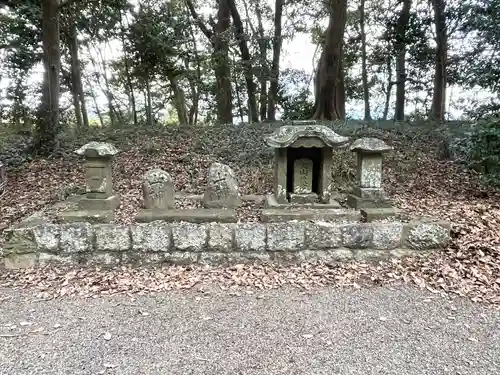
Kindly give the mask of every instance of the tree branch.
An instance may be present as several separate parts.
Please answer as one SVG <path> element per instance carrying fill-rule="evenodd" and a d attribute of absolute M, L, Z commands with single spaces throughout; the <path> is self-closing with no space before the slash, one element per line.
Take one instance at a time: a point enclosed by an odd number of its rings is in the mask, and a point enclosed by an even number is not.
<path fill-rule="evenodd" d="M 81 2 L 81 0 L 65 0 L 67 1 L 62 1 L 59 5 L 59 9 L 61 9 L 66 8 L 66 7 L 75 3 Z M 83 2 L 86 4 L 90 4 L 97 3 L 101 0 L 85 0 Z M 0 0 L 1 1 L 3 0 Z"/>
<path fill-rule="evenodd" d="M 209 30 L 199 17 L 197 13 L 191 0 L 185 0 L 186 5 L 188 8 L 191 15 L 196 22 L 199 28 L 207 38 L 211 41 L 213 36 L 213 32 Z"/>

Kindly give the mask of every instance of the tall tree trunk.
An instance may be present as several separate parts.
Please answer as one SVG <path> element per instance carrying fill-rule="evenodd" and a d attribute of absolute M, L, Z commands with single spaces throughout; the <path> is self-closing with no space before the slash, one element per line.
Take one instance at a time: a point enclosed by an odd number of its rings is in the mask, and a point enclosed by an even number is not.
<path fill-rule="evenodd" d="M 196 35 L 192 27 L 190 25 L 190 32 L 192 40 L 193 46 L 193 52 L 194 62 L 196 66 L 196 76 L 194 79 L 190 77 L 189 80 L 190 92 L 192 100 L 192 104 L 190 108 L 189 107 L 188 120 L 190 125 L 196 125 L 197 121 L 199 109 L 199 105 L 200 89 L 196 87 L 198 83 L 201 82 L 201 73 L 200 60 L 198 52 L 198 48 L 196 39 Z M 189 70 L 190 68 L 189 61 L 185 60 L 186 69 Z"/>
<path fill-rule="evenodd" d="M 184 91 L 179 85 L 177 77 L 173 74 L 168 73 L 167 76 L 169 80 L 171 89 L 174 96 L 174 104 L 177 113 L 179 124 L 184 125 L 188 124 L 189 122 L 187 109 Z"/>
<path fill-rule="evenodd" d="M 119 11 L 120 21 L 120 34 L 122 45 L 123 57 L 124 61 L 125 75 L 127 86 L 128 93 L 130 100 L 130 104 L 132 111 L 134 126 L 137 126 L 138 124 L 135 94 L 130 71 L 129 60 L 127 52 L 125 34 L 125 25 L 124 27 L 121 11 Z"/>
<path fill-rule="evenodd" d="M 231 14 L 229 4 L 229 0 L 218 0 L 218 5 L 217 22 L 213 27 L 213 31 L 209 30 L 199 17 L 191 0 L 185 0 L 187 6 L 192 16 L 195 20 L 199 28 L 212 44 L 213 48 L 212 59 L 216 81 L 216 95 L 217 117 L 219 123 L 232 123 L 233 119 L 232 108 L 232 93 L 230 76 L 231 74 L 229 52 L 228 35 L 227 35 L 230 25 Z"/>
<path fill-rule="evenodd" d="M 75 112 L 80 110 L 82 122 L 81 125 L 86 128 L 89 128 L 89 123 L 84 92 L 83 87 L 82 79 L 80 62 L 79 57 L 78 45 L 77 32 L 76 26 L 73 22 L 70 27 L 69 37 L 68 44 L 71 60 L 71 71 L 72 85 L 77 97 L 79 103 L 78 110 L 75 106 Z"/>
<path fill-rule="evenodd" d="M 217 22 L 215 26 L 215 34 L 213 40 L 213 59 L 215 66 L 215 73 L 217 84 L 217 91 L 216 95 L 217 107 L 217 114 L 218 122 L 223 123 L 233 123 L 232 104 L 232 93 L 230 76 L 231 74 L 229 54 L 228 33 L 230 25 L 230 15 L 229 0 L 219 0 L 219 5 L 217 17 Z"/>
<path fill-rule="evenodd" d="M 396 29 L 396 73 L 397 77 L 395 114 L 395 121 L 404 121 L 405 117 L 404 115 L 405 111 L 405 85 L 407 77 L 406 76 L 406 33 L 409 23 L 411 4 L 411 0 L 402 0 L 403 6 L 401 11 L 399 17 Z"/>
<path fill-rule="evenodd" d="M 433 93 L 431 109 L 429 116 L 430 120 L 442 122 L 444 121 L 446 97 L 446 87 L 447 75 L 446 71 L 447 63 L 447 48 L 448 38 L 445 9 L 446 5 L 445 0 L 431 0 L 434 12 L 434 18 L 436 37 L 435 67 Z"/>
<path fill-rule="evenodd" d="M 268 44 L 266 38 L 264 34 L 264 28 L 262 20 L 262 14 L 259 3 L 257 1 L 256 8 L 256 13 L 258 24 L 258 34 L 259 56 L 260 66 L 259 81 L 260 89 L 259 108 L 259 112 L 260 120 L 263 121 L 266 119 L 267 105 L 267 82 L 269 74 L 268 59 L 267 61 Z"/>
<path fill-rule="evenodd" d="M 330 12 L 329 23 L 326 32 L 322 53 L 318 63 L 318 68 L 316 73 L 315 88 L 315 112 L 312 119 L 322 119 L 333 120 L 345 118 L 345 99 L 344 76 L 342 60 L 343 58 L 343 40 L 346 20 L 347 0 L 330 0 Z"/>
<path fill-rule="evenodd" d="M 251 57 L 245 37 L 245 33 L 242 21 L 234 0 L 228 0 L 229 5 L 235 27 L 235 31 L 236 37 L 240 51 L 243 64 L 243 68 L 247 90 L 248 100 L 248 121 L 253 123 L 259 121 L 255 94 L 256 90 L 255 84 L 253 78 L 253 71 Z"/>
<path fill-rule="evenodd" d="M 35 145 L 38 150 L 43 153 L 49 153 L 58 147 L 58 133 L 60 132 L 59 115 L 60 81 L 60 38 L 59 0 L 41 0 L 42 16 L 42 38 L 43 52 L 44 74 L 42 89 L 42 97 L 38 115 L 37 128 L 35 140 Z"/>
<path fill-rule="evenodd" d="M 383 121 L 387 120 L 392 90 L 394 83 L 392 80 L 392 57 L 390 53 L 387 56 L 387 76 L 388 74 L 387 82 L 387 86 L 385 92 L 385 99 L 383 115 Z"/>
<path fill-rule="evenodd" d="M 72 72 L 67 74 L 71 76 L 68 80 L 71 93 L 74 110 L 74 113 L 76 121 L 77 128 L 78 130 L 82 130 L 83 129 L 82 110 L 81 112 L 80 102 L 77 90 L 76 91 L 76 86 L 74 83 L 75 80 L 73 71 L 70 71 Z M 66 74 L 63 73 L 63 77 L 65 78 Z"/>
<path fill-rule="evenodd" d="M 241 91 L 238 83 L 238 79 L 236 70 L 233 70 L 233 80 L 235 85 L 236 103 L 237 101 L 238 110 L 238 114 L 242 123 L 244 123 L 245 119 L 244 118 L 244 114 L 243 105 L 241 97 Z"/>
<path fill-rule="evenodd" d="M 273 45 L 273 54 L 270 75 L 270 84 L 268 98 L 267 120 L 272 121 L 276 121 L 276 104 L 278 91 L 279 75 L 279 66 L 282 43 L 282 22 L 283 8 L 285 0 L 275 0 L 274 28 Z"/>
<path fill-rule="evenodd" d="M 366 0 L 361 0 L 359 8 L 360 18 L 360 29 L 361 45 L 362 79 L 363 90 L 364 108 L 364 120 L 367 121 L 371 120 L 370 101 L 369 87 L 368 83 L 367 60 L 367 48 L 365 26 L 365 4 Z"/>

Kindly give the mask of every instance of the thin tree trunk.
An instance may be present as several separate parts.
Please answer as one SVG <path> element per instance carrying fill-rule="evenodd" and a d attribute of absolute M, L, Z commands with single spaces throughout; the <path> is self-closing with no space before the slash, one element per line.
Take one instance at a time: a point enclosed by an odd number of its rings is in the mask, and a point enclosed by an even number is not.
<path fill-rule="evenodd" d="M 369 86 L 368 83 L 367 60 L 367 48 L 365 26 L 365 4 L 366 0 L 361 0 L 359 9 L 360 17 L 360 26 L 361 48 L 362 77 L 363 92 L 364 106 L 364 121 L 370 121 L 371 119 Z"/>
<path fill-rule="evenodd" d="M 167 74 L 170 84 L 174 98 L 174 104 L 177 113 L 179 124 L 185 125 L 189 123 L 188 115 L 187 110 L 185 96 L 183 89 L 179 85 L 178 80 L 176 76 L 172 74 Z"/>
<path fill-rule="evenodd" d="M 276 121 L 276 104 L 278 91 L 279 75 L 279 66 L 282 43 L 282 20 L 284 0 L 275 0 L 274 28 L 273 45 L 273 53 L 270 76 L 270 86 L 267 101 L 268 99 L 267 119 L 270 121 Z"/>
<path fill-rule="evenodd" d="M 332 0 L 330 4 L 330 13 L 329 24 L 326 32 L 324 44 L 321 56 L 318 62 L 318 68 L 316 73 L 315 88 L 315 112 L 312 119 L 322 119 L 333 120 L 345 118 L 345 99 L 344 76 L 342 61 L 343 57 L 343 43 L 346 18 L 347 4 L 347 0 Z"/>
<path fill-rule="evenodd" d="M 248 122 L 254 123 L 259 121 L 255 94 L 256 90 L 255 84 L 253 78 L 253 71 L 250 53 L 245 37 L 245 33 L 242 21 L 238 11 L 234 0 L 228 0 L 229 5 L 235 27 L 235 34 L 240 51 L 243 64 L 243 70 L 247 89 L 248 101 Z"/>
<path fill-rule="evenodd" d="M 260 86 L 260 95 L 259 102 L 260 106 L 259 110 L 260 120 L 263 121 L 266 119 L 267 107 L 267 81 L 269 74 L 269 70 L 267 58 L 268 44 L 264 34 L 264 28 L 262 20 L 262 14 L 258 1 L 256 7 L 256 13 L 258 24 L 258 37 L 260 68 L 259 80 Z"/>
<path fill-rule="evenodd" d="M 388 76 L 387 81 L 387 87 L 385 93 L 385 99 L 383 115 L 383 121 L 387 120 L 390 103 L 392 88 L 394 84 L 392 80 L 392 57 L 389 53 L 387 56 L 387 72 Z"/>
<path fill-rule="evenodd" d="M 105 95 L 107 99 L 108 104 L 108 108 L 111 125 L 113 127 L 117 125 L 117 113 L 114 107 L 113 102 L 113 95 L 110 87 L 108 78 L 107 77 L 107 73 L 106 62 L 104 58 L 100 49 L 97 49 L 100 57 L 100 61 L 103 74 L 102 75 L 104 79 L 105 89 Z"/>
<path fill-rule="evenodd" d="M 134 126 L 138 125 L 137 113 L 136 108 L 136 102 L 133 84 L 132 82 L 129 63 L 129 60 L 127 52 L 125 34 L 125 26 L 123 25 L 123 21 L 121 11 L 119 11 L 120 19 L 120 34 L 122 45 L 124 63 L 125 71 L 125 76 L 130 100 L 130 104 L 132 111 Z"/>
<path fill-rule="evenodd" d="M 235 87 L 236 99 L 238 107 L 238 112 L 241 122 L 244 123 L 245 119 L 244 120 L 244 115 L 243 104 L 241 98 L 240 88 L 238 84 L 238 78 L 236 73 L 235 71 L 233 72 L 234 76 L 233 80 L 235 84 Z"/>
<path fill-rule="evenodd" d="M 233 119 L 232 108 L 232 91 L 230 78 L 231 74 L 230 60 L 229 55 L 228 32 L 230 25 L 231 14 L 229 4 L 229 0 L 218 0 L 218 5 L 217 22 L 213 27 L 213 31 L 209 30 L 199 17 L 191 0 L 185 0 L 187 6 L 192 16 L 195 20 L 199 28 L 211 43 L 213 47 L 212 58 L 216 82 L 216 107 L 218 123 L 232 123 Z"/>
<path fill-rule="evenodd" d="M 436 37 L 435 71 L 434 76 L 434 81 L 432 101 L 431 110 L 429 115 L 429 119 L 435 121 L 443 122 L 445 113 L 447 73 L 446 71 L 447 61 L 447 46 L 448 40 L 445 7 L 446 5 L 445 0 L 430 0 L 433 6 Z"/>
<path fill-rule="evenodd" d="M 259 86 L 259 98 L 258 103 L 259 117 L 260 121 L 264 121 L 266 119 L 267 109 L 267 82 L 269 75 L 269 65 L 267 61 L 268 43 L 264 34 L 264 28 L 262 20 L 262 12 L 257 1 L 255 5 L 255 9 L 258 25 L 258 30 L 256 30 L 251 21 L 251 18 L 247 2 L 243 1 L 244 8 L 245 8 L 246 21 L 247 27 L 252 31 L 252 38 L 256 39 L 258 44 L 259 72 L 258 76 Z"/>
<path fill-rule="evenodd" d="M 75 81 L 74 72 L 72 71 L 70 75 L 72 76 L 69 80 L 69 87 L 71 92 L 73 105 L 74 109 L 74 113 L 78 130 L 82 130 L 83 128 L 82 112 L 81 110 L 79 97 L 74 82 Z"/>
<path fill-rule="evenodd" d="M 402 0 L 403 6 L 399 16 L 396 32 L 396 49 L 397 53 L 396 58 L 396 71 L 397 79 L 396 94 L 395 117 L 395 121 L 404 121 L 405 117 L 405 85 L 407 77 L 406 76 L 406 31 L 408 26 L 411 6 L 411 0 Z"/>
<path fill-rule="evenodd" d="M 77 102 L 79 102 L 78 109 L 75 106 L 75 112 L 81 112 L 81 122 L 80 127 L 88 128 L 89 124 L 88 115 L 86 105 L 85 97 L 83 89 L 81 70 L 79 56 L 78 46 L 77 31 L 76 26 L 73 22 L 70 28 L 68 44 L 71 60 L 71 69 L 72 85 L 77 97 Z"/>
<path fill-rule="evenodd" d="M 197 120 L 199 109 L 199 105 L 200 89 L 196 87 L 196 82 L 201 82 L 201 74 L 200 61 L 196 39 L 196 36 L 192 27 L 190 25 L 190 32 L 192 40 L 193 46 L 193 54 L 194 60 L 196 67 L 196 78 L 194 79 L 189 78 L 189 82 L 192 100 L 192 104 L 189 110 L 188 116 L 189 124 L 194 126 L 197 122 Z M 185 59 L 186 69 L 189 69 L 189 62 Z"/>
<path fill-rule="evenodd" d="M 43 153 L 49 153 L 58 148 L 57 136 L 60 131 L 59 116 L 60 80 L 60 69 L 61 61 L 60 51 L 59 4 L 58 0 L 41 0 L 42 14 L 42 38 L 44 70 L 44 76 L 42 88 L 42 98 L 38 114 L 37 129 L 35 143 L 37 149 Z"/>
<path fill-rule="evenodd" d="M 146 89 L 145 96 L 146 94 L 146 122 L 149 127 L 153 127 L 152 108 L 152 104 L 151 91 L 150 84 L 149 75 L 146 71 L 145 83 Z"/>

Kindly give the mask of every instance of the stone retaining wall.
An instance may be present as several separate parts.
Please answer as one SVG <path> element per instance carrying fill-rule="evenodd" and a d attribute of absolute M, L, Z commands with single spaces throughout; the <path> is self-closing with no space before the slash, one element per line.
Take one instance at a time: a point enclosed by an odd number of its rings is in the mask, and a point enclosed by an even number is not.
<path fill-rule="evenodd" d="M 185 222 L 169 223 L 158 221 L 150 223 L 129 225 L 76 223 L 66 224 L 48 224 L 5 230 L 3 234 L 2 258 L 4 267 L 10 269 L 49 264 L 114 266 L 120 264 L 132 264 L 136 265 L 166 263 L 179 264 L 202 263 L 215 264 L 265 262 L 311 262 L 320 261 L 329 262 L 353 259 L 379 259 L 391 256 L 399 257 L 416 252 L 442 248 L 449 242 L 450 225 L 444 222 L 415 220 L 409 223 L 391 222 L 351 223 L 341 224 L 335 223 L 298 221 L 270 223 L 218 223 L 198 224 Z"/>

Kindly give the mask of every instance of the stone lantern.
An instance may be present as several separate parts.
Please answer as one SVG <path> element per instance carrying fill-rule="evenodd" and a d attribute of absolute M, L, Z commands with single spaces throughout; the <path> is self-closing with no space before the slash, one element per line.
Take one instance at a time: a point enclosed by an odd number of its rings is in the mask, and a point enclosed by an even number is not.
<path fill-rule="evenodd" d="M 332 180 L 331 176 L 332 156 L 333 149 L 346 144 L 350 138 L 339 135 L 327 127 L 306 121 L 304 122 L 295 122 L 291 125 L 282 126 L 265 139 L 267 145 L 275 149 L 275 163 L 274 192 L 267 199 L 267 207 L 277 207 L 291 204 L 296 205 L 313 204 L 317 207 L 330 208 L 339 207 L 338 202 L 331 202 L 332 192 Z"/>
<path fill-rule="evenodd" d="M 83 146 L 74 152 L 85 157 L 86 192 L 86 196 L 79 201 L 79 208 L 83 210 L 114 210 L 119 204 L 119 197 L 113 193 L 112 176 L 112 165 L 113 157 L 119 152 L 111 143 L 97 142 L 93 141 Z"/>
<path fill-rule="evenodd" d="M 391 207 L 391 203 L 386 197 L 382 185 L 382 166 L 383 154 L 392 150 L 392 147 L 388 146 L 384 141 L 376 138 L 362 138 L 353 142 L 349 150 L 357 154 L 357 172 L 356 181 L 357 185 L 352 193 L 348 197 L 347 203 L 350 207 L 358 209 L 363 208 L 386 208 Z"/>

